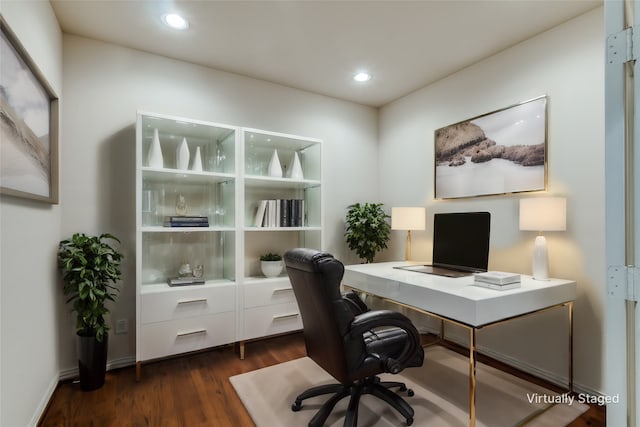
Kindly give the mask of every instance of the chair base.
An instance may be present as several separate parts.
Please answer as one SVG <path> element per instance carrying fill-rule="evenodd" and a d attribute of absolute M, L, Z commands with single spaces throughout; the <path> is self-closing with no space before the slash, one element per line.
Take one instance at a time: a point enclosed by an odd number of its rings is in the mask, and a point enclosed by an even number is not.
<path fill-rule="evenodd" d="M 371 376 L 347 385 L 338 383 L 313 387 L 300 394 L 292 405 L 292 411 L 299 411 L 302 406 L 302 401 L 309 398 L 332 393 L 334 395 L 324 403 L 308 424 L 309 427 L 322 427 L 338 402 L 346 396 L 351 396 L 344 422 L 344 427 L 357 427 L 358 409 L 360 397 L 365 394 L 370 394 L 386 402 L 401 414 L 406 420 L 406 426 L 412 425 L 414 412 L 411 406 L 399 395 L 389 390 L 396 387 L 402 392 L 406 391 L 409 396 L 413 396 L 414 392 L 401 382 L 382 382 L 378 376 Z"/>

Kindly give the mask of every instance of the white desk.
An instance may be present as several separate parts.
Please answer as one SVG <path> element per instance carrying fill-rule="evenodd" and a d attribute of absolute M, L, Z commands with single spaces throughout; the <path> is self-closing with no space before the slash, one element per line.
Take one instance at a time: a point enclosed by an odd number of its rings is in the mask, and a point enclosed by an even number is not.
<path fill-rule="evenodd" d="M 469 353 L 470 367 L 469 408 L 470 426 L 475 426 L 476 350 L 476 332 L 482 328 L 505 322 L 512 319 L 559 307 L 568 307 L 569 337 L 568 390 L 573 391 L 573 346 L 572 342 L 573 320 L 573 301 L 576 295 L 576 283 L 573 281 L 554 279 L 547 281 L 537 281 L 528 276 L 522 276 L 521 288 L 500 291 L 474 286 L 474 277 L 451 278 L 397 269 L 393 266 L 409 265 L 405 262 L 389 262 L 385 263 L 362 264 L 346 266 L 343 283 L 346 287 L 383 298 L 444 321 L 459 325 L 469 331 Z"/>

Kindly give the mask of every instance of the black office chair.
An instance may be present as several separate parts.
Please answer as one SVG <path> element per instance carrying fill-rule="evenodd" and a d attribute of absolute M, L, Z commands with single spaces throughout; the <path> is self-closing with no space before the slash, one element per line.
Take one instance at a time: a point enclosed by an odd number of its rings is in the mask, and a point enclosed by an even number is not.
<path fill-rule="evenodd" d="M 296 248 L 285 253 L 284 260 L 302 317 L 307 355 L 337 380 L 339 384 L 320 385 L 307 390 L 298 396 L 292 406 L 293 411 L 300 410 L 303 400 L 324 394 L 335 393 L 321 407 L 308 424 L 311 427 L 319 427 L 323 425 L 337 403 L 344 397 L 351 396 L 343 426 L 357 426 L 358 406 L 361 395 L 370 394 L 384 400 L 399 412 L 406 420 L 407 425 L 412 425 L 414 412 L 410 405 L 399 395 L 389 390 L 396 387 L 401 391 L 407 391 L 410 397 L 414 393 L 401 382 L 382 382 L 377 375 L 383 373 L 397 374 L 405 368 L 423 365 L 424 352 L 420 344 L 419 333 L 408 318 L 400 313 L 388 310 L 370 311 L 355 293 L 343 295 L 339 289 L 344 272 L 344 265 L 328 253 L 304 248 Z"/>

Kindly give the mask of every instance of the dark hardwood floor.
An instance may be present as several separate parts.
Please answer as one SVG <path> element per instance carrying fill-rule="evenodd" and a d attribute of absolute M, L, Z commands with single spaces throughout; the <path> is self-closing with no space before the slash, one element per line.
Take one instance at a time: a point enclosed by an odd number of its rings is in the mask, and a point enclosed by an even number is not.
<path fill-rule="evenodd" d="M 232 345 L 209 351 L 143 365 L 141 382 L 135 381 L 135 366 L 108 372 L 104 388 L 89 392 L 82 392 L 78 384 L 71 381 L 60 383 L 38 425 L 43 427 L 54 426 L 82 426 L 159 426 L 163 427 L 184 426 L 248 427 L 255 426 L 227 378 L 231 376 L 305 356 L 305 350 L 302 334 L 296 333 L 248 343 L 244 360 L 240 360 Z M 570 427 L 605 427 L 605 409 L 594 405 L 584 414 L 572 423 Z M 514 373 L 518 373 L 503 366 L 496 366 Z M 490 360 L 482 360 L 491 365 Z"/>

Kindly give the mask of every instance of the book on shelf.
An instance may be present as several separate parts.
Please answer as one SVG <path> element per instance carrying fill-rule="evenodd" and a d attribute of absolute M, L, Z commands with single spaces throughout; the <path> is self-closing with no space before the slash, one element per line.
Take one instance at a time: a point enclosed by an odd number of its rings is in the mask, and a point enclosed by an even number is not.
<path fill-rule="evenodd" d="M 189 277 L 178 277 L 174 278 L 169 278 L 168 281 L 168 285 L 171 286 L 178 286 L 197 285 L 201 285 L 205 283 L 205 281 L 203 278 Z"/>
<path fill-rule="evenodd" d="M 164 219 L 165 222 L 169 222 L 202 223 L 208 223 L 208 216 L 186 216 L 174 215 L 172 216 L 165 216 Z"/>
<path fill-rule="evenodd" d="M 166 227 L 209 227 L 209 222 L 208 217 L 204 216 L 182 216 L 176 215 L 174 216 L 165 216 L 163 225 Z"/>
<path fill-rule="evenodd" d="M 269 199 L 258 201 L 254 221 L 254 226 L 259 227 L 268 227 L 272 228 L 283 227 L 300 227 L 304 225 L 304 199 Z"/>

